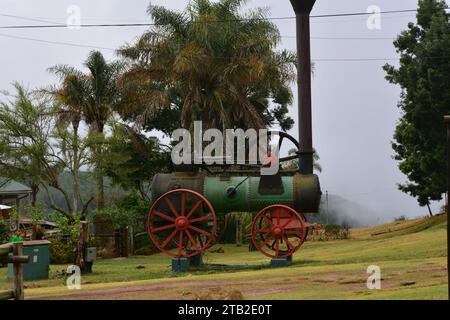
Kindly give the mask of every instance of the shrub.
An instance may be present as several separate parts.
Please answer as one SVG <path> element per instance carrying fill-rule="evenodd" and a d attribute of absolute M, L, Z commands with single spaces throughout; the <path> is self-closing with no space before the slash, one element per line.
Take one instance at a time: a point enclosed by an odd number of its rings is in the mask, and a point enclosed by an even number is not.
<path fill-rule="evenodd" d="M 1 220 L 0 221 L 0 244 L 8 242 L 10 234 L 10 232 L 9 227 L 7 223 Z"/>
<path fill-rule="evenodd" d="M 394 220 L 395 222 L 404 221 L 408 220 L 406 218 L 406 216 L 402 215 L 403 216 L 395 217 Z"/>
<path fill-rule="evenodd" d="M 72 243 L 63 241 L 59 239 L 51 239 L 50 242 L 50 264 L 71 264 L 75 262 L 76 256 L 76 252 L 75 247 Z"/>

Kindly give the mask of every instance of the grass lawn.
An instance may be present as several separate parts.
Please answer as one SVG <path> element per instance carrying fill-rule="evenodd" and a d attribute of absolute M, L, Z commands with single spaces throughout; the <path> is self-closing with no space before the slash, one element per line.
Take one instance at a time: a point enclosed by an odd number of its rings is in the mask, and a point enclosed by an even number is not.
<path fill-rule="evenodd" d="M 94 265 L 94 273 L 82 277 L 82 290 L 69 290 L 65 287 L 63 278 L 57 276 L 58 271 L 65 270 L 67 266 L 51 265 L 49 280 L 26 282 L 25 298 L 52 299 L 208 299 L 238 298 L 251 299 L 447 299 L 447 277 L 446 216 L 437 217 L 398 222 L 369 228 L 353 229 L 349 240 L 307 242 L 294 257 L 293 265 L 286 268 L 272 269 L 268 267 L 269 259 L 257 252 L 248 252 L 247 246 L 221 245 L 226 253 L 207 253 L 204 258 L 206 266 L 199 269 L 194 269 L 186 274 L 172 274 L 171 269 L 171 259 L 162 253 L 147 257 L 135 257 L 124 259 L 99 260 Z M 369 265 L 376 265 L 381 268 L 382 282 L 382 290 L 368 290 L 366 286 L 367 276 L 366 270 Z M 0 290 L 10 288 L 11 284 L 6 278 L 6 268 L 0 270 Z M 250 264 L 249 268 L 237 267 L 214 268 L 207 264 Z"/>

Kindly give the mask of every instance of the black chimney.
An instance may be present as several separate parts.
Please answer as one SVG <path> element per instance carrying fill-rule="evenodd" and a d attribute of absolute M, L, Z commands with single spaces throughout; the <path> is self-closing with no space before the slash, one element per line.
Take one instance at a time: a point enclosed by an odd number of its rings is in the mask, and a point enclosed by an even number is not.
<path fill-rule="evenodd" d="M 299 153 L 300 173 L 305 174 L 313 174 L 313 155 L 314 151 L 312 145 L 312 125 L 311 102 L 311 68 L 310 45 L 310 13 L 314 5 L 316 0 L 290 0 L 296 15 L 297 50 L 298 62 L 297 60 L 298 88 L 298 107 L 299 129 L 299 140 L 300 148 Z"/>

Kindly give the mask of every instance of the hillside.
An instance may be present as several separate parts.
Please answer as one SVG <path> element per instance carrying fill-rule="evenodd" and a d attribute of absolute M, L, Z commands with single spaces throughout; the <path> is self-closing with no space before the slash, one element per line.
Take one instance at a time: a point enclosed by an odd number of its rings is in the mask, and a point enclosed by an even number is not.
<path fill-rule="evenodd" d="M 351 230 L 351 239 L 334 241 L 309 242 L 295 255 L 293 266 L 281 269 L 273 269 L 266 267 L 269 260 L 257 252 L 248 252 L 245 247 L 230 245 L 223 246 L 225 253 L 207 253 L 203 261 L 209 264 L 253 264 L 248 268 L 228 267 L 223 270 L 211 267 L 196 270 L 184 275 L 173 275 L 170 271 L 170 258 L 160 254 L 149 257 L 98 261 L 94 266 L 94 274 L 82 278 L 82 290 L 76 291 L 65 289 L 62 278 L 56 278 L 56 272 L 65 266 L 51 266 L 52 279 L 27 284 L 26 297 L 33 299 L 201 299 L 215 298 L 274 299 L 447 299 L 446 246 L 446 215 L 436 217 L 405 221 Z M 370 290 L 366 288 L 367 275 L 366 271 L 369 264 L 381 267 L 382 290 Z M 0 269 L 0 288 L 6 287 L 5 279 L 6 273 L 5 269 Z"/>

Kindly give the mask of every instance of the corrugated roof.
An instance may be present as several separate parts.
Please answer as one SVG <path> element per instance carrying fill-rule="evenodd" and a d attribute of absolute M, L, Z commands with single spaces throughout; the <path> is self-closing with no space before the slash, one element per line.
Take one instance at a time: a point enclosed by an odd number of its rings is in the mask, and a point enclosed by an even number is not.
<path fill-rule="evenodd" d="M 31 188 L 23 184 L 16 181 L 7 179 L 3 177 L 0 177 L 0 194 L 27 194 L 32 192 Z"/>

